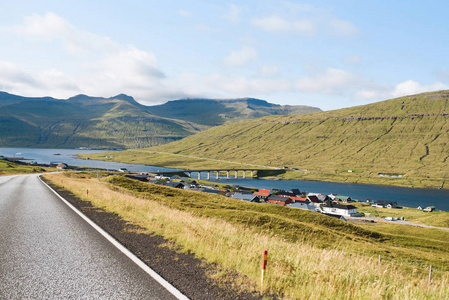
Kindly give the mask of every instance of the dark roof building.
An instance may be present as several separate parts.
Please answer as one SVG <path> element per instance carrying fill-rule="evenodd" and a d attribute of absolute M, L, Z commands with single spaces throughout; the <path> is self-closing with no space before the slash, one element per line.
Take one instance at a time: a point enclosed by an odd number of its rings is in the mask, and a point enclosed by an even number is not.
<path fill-rule="evenodd" d="M 378 200 L 374 202 L 373 206 L 381 207 L 386 208 L 394 208 L 398 207 L 398 206 L 397 202 L 388 200 Z"/>
<path fill-rule="evenodd" d="M 260 202 L 260 200 L 258 196 L 252 194 L 242 193 L 235 193 L 231 195 L 231 198 L 245 201 L 254 202 Z"/>
<path fill-rule="evenodd" d="M 285 197 L 281 197 L 274 195 L 272 195 L 268 197 L 266 201 L 267 203 L 271 203 L 281 205 L 286 205 L 291 203 L 293 201 L 289 198 Z"/>

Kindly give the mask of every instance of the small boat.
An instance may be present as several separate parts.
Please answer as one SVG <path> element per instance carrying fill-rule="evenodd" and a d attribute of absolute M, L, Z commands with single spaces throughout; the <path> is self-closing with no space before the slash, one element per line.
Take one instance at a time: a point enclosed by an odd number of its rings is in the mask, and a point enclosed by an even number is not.
<path fill-rule="evenodd" d="M 60 153 L 56 153 L 53 155 L 62 155 Z"/>

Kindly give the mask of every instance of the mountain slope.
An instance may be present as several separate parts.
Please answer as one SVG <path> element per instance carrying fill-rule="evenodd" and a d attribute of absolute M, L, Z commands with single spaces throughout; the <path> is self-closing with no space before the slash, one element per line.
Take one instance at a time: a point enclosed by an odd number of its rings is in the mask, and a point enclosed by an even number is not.
<path fill-rule="evenodd" d="M 318 108 L 307 106 L 284 106 L 268 103 L 267 101 L 251 98 L 244 98 L 240 99 L 185 99 L 170 101 L 162 105 L 148 107 L 150 111 L 157 115 L 164 117 L 183 120 L 191 122 L 195 122 L 209 126 L 216 126 L 243 120 L 253 119 L 271 115 L 282 115 L 301 114 L 322 111 Z"/>
<path fill-rule="evenodd" d="M 172 120 L 156 116 L 146 111 L 144 107 L 128 96 L 120 95 L 110 98 L 95 98 L 81 95 L 65 100 L 59 100 L 51 98 L 29 98 L 14 96 L 9 98 L 2 93 L 0 99 L 0 145 L 5 146 L 28 147 L 53 147 L 58 148 L 81 147 L 116 148 L 141 147 L 160 144 L 180 139 L 191 134 L 200 131 L 193 125 L 184 121 Z"/>
<path fill-rule="evenodd" d="M 110 98 L 92 97 L 80 95 L 65 100 L 55 99 L 50 97 L 36 98 L 29 98 L 0 92 L 0 146 L 66 148 L 86 147 L 93 148 L 139 148 L 153 146 L 175 141 L 217 125 L 237 120 L 250 119 L 271 114 L 278 114 L 318 109 L 301 106 L 286 107 L 255 99 L 241 99 L 221 101 L 213 100 L 187 100 L 171 101 L 165 105 L 153 106 L 144 106 L 135 101 L 132 97 L 122 94 Z"/>
<path fill-rule="evenodd" d="M 332 178 L 340 176 L 339 181 L 354 178 L 360 182 L 373 182 L 364 178 L 379 178 L 379 173 L 389 176 L 400 176 L 404 185 L 408 179 L 422 182 L 421 186 L 443 186 L 449 167 L 449 90 L 404 97 L 362 106 L 332 111 L 290 116 L 272 116 L 220 126 L 170 144 L 151 148 L 152 151 L 167 152 L 237 162 L 302 169 L 294 176 L 301 177 L 303 173 L 311 178 L 335 180 Z"/>

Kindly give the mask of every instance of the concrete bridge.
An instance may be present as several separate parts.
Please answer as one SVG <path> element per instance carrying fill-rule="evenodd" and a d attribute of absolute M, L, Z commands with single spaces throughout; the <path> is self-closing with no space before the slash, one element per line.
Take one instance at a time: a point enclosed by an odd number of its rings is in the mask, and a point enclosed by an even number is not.
<path fill-rule="evenodd" d="M 185 173 L 190 177 L 192 177 L 192 173 L 198 173 L 198 179 L 200 179 L 201 175 L 201 173 L 207 173 L 207 179 L 208 181 L 211 177 L 211 173 L 215 175 L 217 180 L 219 178 L 219 174 L 222 173 L 226 173 L 226 178 L 228 178 L 229 179 L 233 174 L 234 178 L 238 178 L 239 173 L 241 173 L 243 178 L 249 177 L 253 178 L 257 172 L 261 170 L 262 169 L 248 169 L 240 168 L 238 169 L 208 169 L 190 170 L 186 170 L 174 172 L 157 172 L 155 173 L 164 174 L 177 173 L 181 172 Z"/>

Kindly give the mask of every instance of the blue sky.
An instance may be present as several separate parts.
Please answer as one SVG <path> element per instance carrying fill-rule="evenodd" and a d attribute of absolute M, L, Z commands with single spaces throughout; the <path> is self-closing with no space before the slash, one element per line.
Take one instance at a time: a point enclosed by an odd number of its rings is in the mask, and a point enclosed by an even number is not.
<path fill-rule="evenodd" d="M 123 92 L 131 96 L 144 105 L 153 105 L 176 99 L 201 97 L 214 98 L 232 98 L 255 97 L 279 104 L 316 106 L 328 110 L 360 105 L 421 92 L 449 89 L 449 19 L 446 15 L 449 10 L 449 1 L 365 1 L 361 0 L 319 1 L 280 1 L 270 0 L 248 1 L 110 1 L 16 1 L 3 2 L 0 12 L 0 90 L 26 96 L 50 96 L 58 98 L 67 98 L 81 93 L 93 96 L 110 97 Z"/>

